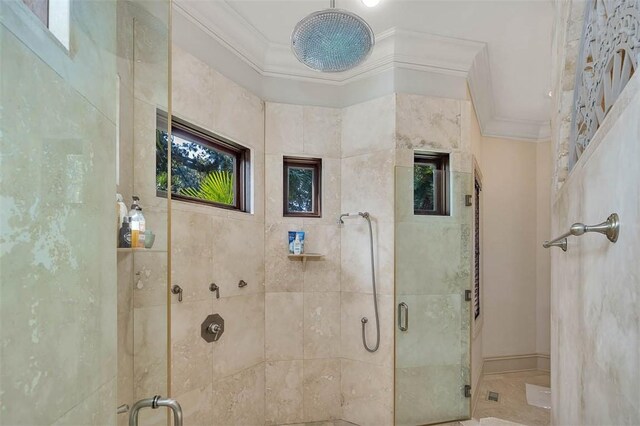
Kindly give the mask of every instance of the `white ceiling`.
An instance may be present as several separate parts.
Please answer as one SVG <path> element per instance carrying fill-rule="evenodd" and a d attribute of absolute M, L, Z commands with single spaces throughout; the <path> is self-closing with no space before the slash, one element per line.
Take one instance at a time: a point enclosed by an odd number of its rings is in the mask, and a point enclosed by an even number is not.
<path fill-rule="evenodd" d="M 485 51 L 483 81 L 470 84 L 476 107 L 485 109 L 485 113 L 477 112 L 481 121 L 497 121 L 509 122 L 511 126 L 508 136 L 519 137 L 513 125 L 524 124 L 530 130 L 521 136 L 532 140 L 532 128 L 546 127 L 550 117 L 550 100 L 548 95 L 550 88 L 551 38 L 554 7 L 550 0 L 510 0 L 496 1 L 474 0 L 382 0 L 377 7 L 367 8 L 358 0 L 336 0 L 336 7 L 350 10 L 362 16 L 371 26 L 379 39 L 384 39 L 391 32 L 405 31 L 422 34 L 426 37 L 440 36 L 445 41 L 459 43 L 462 50 L 468 46 L 482 46 Z M 329 7 L 329 0 L 176 0 L 178 8 L 194 17 L 238 56 L 250 57 L 252 49 L 273 52 L 266 55 L 264 68 L 269 68 L 269 61 L 280 64 L 280 72 L 285 62 L 272 58 L 293 56 L 288 47 L 291 31 L 297 22 L 309 13 Z M 466 57 L 456 63 L 455 71 L 470 73 L 471 60 Z M 417 51 L 410 53 L 417 57 L 423 49 L 419 43 L 411 43 L 409 47 Z M 376 60 L 375 50 L 370 62 Z M 446 47 L 453 51 L 457 47 Z"/>

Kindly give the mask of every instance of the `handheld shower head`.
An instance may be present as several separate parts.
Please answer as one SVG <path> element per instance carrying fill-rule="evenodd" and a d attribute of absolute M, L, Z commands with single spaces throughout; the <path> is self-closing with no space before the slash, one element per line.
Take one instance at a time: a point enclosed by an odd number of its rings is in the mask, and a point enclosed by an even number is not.
<path fill-rule="evenodd" d="M 343 217 L 355 216 L 359 216 L 367 220 L 371 219 L 370 218 L 370 213 L 368 212 L 359 212 L 357 213 L 344 213 L 340 215 L 338 220 L 337 223 L 340 224 L 344 224 Z"/>

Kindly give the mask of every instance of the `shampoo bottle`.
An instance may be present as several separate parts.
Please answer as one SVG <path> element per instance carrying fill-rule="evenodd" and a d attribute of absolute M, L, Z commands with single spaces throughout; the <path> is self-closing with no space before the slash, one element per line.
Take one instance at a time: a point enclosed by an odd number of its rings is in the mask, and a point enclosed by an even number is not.
<path fill-rule="evenodd" d="M 133 195 L 133 202 L 131 206 L 131 210 L 129 214 L 130 218 L 131 236 L 131 248 L 144 248 L 144 234 L 146 226 L 144 217 L 142 213 L 142 209 L 139 205 L 139 197 Z"/>
<path fill-rule="evenodd" d="M 131 247 L 131 230 L 129 222 L 129 217 L 125 216 L 121 227 L 119 231 L 119 247 L 123 248 L 127 248 Z"/>

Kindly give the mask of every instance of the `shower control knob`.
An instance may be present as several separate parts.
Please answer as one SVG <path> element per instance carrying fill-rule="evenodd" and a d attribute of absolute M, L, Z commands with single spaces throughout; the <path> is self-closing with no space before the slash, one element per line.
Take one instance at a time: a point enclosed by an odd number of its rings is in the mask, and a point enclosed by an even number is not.
<path fill-rule="evenodd" d="M 224 319 L 218 314 L 212 314 L 207 317 L 201 326 L 201 337 L 206 341 L 210 343 L 218 341 L 224 332 Z"/>

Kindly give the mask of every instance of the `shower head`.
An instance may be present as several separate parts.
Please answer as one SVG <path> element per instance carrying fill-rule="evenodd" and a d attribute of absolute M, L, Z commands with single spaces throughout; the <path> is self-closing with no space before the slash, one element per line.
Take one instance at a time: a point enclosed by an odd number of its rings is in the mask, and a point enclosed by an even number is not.
<path fill-rule="evenodd" d="M 347 217 L 351 215 L 348 213 L 344 213 L 342 214 L 341 214 L 338 220 L 338 224 L 344 224 L 343 217 Z"/>
<path fill-rule="evenodd" d="M 304 18 L 295 26 L 291 38 L 292 49 L 297 59 L 311 69 L 323 72 L 342 72 L 353 68 L 365 61 L 370 54 L 375 43 L 375 37 L 371 28 L 364 19 L 355 14 L 345 10 L 334 8 L 334 1 L 332 1 L 331 8 L 312 13 Z"/>

